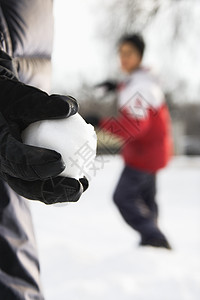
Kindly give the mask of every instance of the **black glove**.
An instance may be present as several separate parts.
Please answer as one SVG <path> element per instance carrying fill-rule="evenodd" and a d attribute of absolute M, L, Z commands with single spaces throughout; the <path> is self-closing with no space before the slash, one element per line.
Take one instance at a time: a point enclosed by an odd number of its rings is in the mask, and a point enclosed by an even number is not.
<path fill-rule="evenodd" d="M 58 176 L 65 168 L 61 155 L 55 151 L 23 144 L 21 137 L 21 132 L 31 123 L 41 120 L 69 117 L 78 111 L 78 105 L 75 99 L 68 96 L 52 95 L 50 96 L 44 92 L 36 88 L 25 85 L 17 80 L 10 69 L 8 70 L 3 63 L 0 66 L 0 177 L 8 183 L 12 189 L 20 195 L 33 200 L 39 200 L 47 204 L 60 202 L 77 201 L 81 195 L 83 191 L 87 189 L 88 185 L 87 179 L 83 178 L 79 180 Z"/>
<path fill-rule="evenodd" d="M 101 87 L 105 89 L 106 92 L 116 91 L 118 85 L 117 81 L 113 81 L 114 80 L 110 81 L 105 81 L 94 86 L 97 88 L 101 88 Z"/>

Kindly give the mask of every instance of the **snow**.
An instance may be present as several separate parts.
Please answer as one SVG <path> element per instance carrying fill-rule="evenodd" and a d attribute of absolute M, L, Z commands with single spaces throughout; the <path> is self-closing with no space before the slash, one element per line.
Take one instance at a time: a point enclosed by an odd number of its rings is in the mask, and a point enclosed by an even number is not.
<path fill-rule="evenodd" d="M 96 134 L 94 128 L 91 124 L 87 124 L 83 118 L 82 118 L 78 113 L 74 115 L 67 118 L 52 120 L 46 120 L 35 122 L 29 125 L 22 133 L 22 139 L 25 144 L 31 145 L 45 148 L 57 151 L 61 154 L 66 167 L 64 171 L 60 174 L 63 176 L 70 177 L 78 179 L 84 176 L 88 172 L 89 165 L 92 164 L 94 160 L 96 155 L 97 139 Z M 88 166 L 87 160 L 84 159 L 84 157 L 89 158 L 90 163 Z"/>
<path fill-rule="evenodd" d="M 173 247 L 173 251 L 148 247 L 138 247 L 139 235 L 124 223 L 112 201 L 112 194 L 123 166 L 122 159 L 118 156 L 103 156 L 101 170 L 96 171 L 92 179 L 88 190 L 77 203 L 68 205 L 64 207 L 46 206 L 38 202 L 31 202 L 34 223 L 39 249 L 42 273 L 41 274 L 44 291 L 47 300 L 103 300 L 133 300 L 198 300 L 200 293 L 200 239 L 199 235 L 200 221 L 199 181 L 200 175 L 200 157 L 194 158 L 178 157 L 173 159 L 167 168 L 158 173 L 158 195 L 160 210 L 160 225 Z"/>

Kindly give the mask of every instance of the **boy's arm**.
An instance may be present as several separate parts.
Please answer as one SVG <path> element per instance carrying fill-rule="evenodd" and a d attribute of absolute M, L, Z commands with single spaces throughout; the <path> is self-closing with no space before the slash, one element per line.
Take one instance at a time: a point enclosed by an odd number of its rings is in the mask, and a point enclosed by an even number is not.
<path fill-rule="evenodd" d="M 119 112 L 119 116 L 116 118 L 103 119 L 100 123 L 101 128 L 103 128 L 107 131 L 119 136 L 126 140 L 131 138 L 136 139 L 140 138 L 144 134 L 145 134 L 149 127 L 151 122 L 150 117 L 151 114 L 155 115 L 158 109 L 163 105 L 164 101 L 164 96 L 159 86 L 151 80 L 145 81 L 135 84 L 134 82 L 128 86 L 123 94 L 122 102 L 125 103 L 120 107 Z"/>
<path fill-rule="evenodd" d="M 118 118 L 112 118 L 104 119 L 100 121 L 100 127 L 105 130 L 111 133 L 120 137 L 126 141 L 130 139 L 137 139 L 143 135 L 148 129 L 150 121 L 149 118 L 149 113 L 147 114 L 145 118 L 141 119 L 135 117 L 126 111 L 123 111 Z"/>

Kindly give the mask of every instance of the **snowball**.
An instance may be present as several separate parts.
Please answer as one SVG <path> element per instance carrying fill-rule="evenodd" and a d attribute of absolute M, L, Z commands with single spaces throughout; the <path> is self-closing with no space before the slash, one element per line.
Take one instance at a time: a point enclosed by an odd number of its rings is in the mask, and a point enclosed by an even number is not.
<path fill-rule="evenodd" d="M 46 120 L 35 122 L 29 125 L 22 133 L 22 141 L 26 144 L 46 148 L 57 151 L 61 154 L 66 167 L 64 171 L 60 175 L 77 179 L 87 175 L 88 170 L 89 170 L 94 162 L 96 154 L 97 139 L 96 134 L 92 125 L 86 123 L 84 119 L 83 119 L 78 113 L 74 115 L 67 118 L 52 120 Z"/>

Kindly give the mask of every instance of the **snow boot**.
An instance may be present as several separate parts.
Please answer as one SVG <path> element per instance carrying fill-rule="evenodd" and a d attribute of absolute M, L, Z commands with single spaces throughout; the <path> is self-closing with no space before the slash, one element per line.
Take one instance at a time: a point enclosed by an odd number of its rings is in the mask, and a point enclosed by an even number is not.
<path fill-rule="evenodd" d="M 172 248 L 165 236 L 163 234 L 159 236 L 142 236 L 140 244 L 140 246 L 151 246 L 160 248 L 164 248 L 170 250 L 172 250 Z"/>

